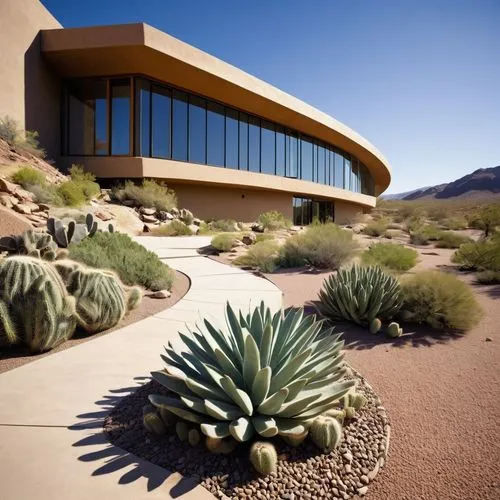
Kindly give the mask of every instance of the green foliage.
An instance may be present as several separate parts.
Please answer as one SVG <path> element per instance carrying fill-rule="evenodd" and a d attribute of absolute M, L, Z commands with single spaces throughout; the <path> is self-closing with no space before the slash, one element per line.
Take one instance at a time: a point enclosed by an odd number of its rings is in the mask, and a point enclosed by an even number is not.
<path fill-rule="evenodd" d="M 327 223 L 308 227 L 304 232 L 296 234 L 286 240 L 281 251 L 280 265 L 283 267 L 300 267 L 306 265 L 312 266 L 318 268 L 335 270 L 339 268 L 350 260 L 354 255 L 358 248 L 358 244 L 353 238 L 352 232 L 340 228 L 336 225 L 332 223 Z"/>
<path fill-rule="evenodd" d="M 137 206 L 141 206 L 155 208 L 160 211 L 168 211 L 177 206 L 177 198 L 174 191 L 158 183 L 153 179 L 144 179 L 140 186 L 129 180 L 126 181 L 123 186 L 116 186 L 112 191 L 112 195 L 119 201 L 129 200 L 134 201 Z"/>
<path fill-rule="evenodd" d="M 369 236 L 376 237 L 384 236 L 388 228 L 389 222 L 386 218 L 381 218 L 366 225 L 364 229 L 363 228 L 363 233 Z"/>
<path fill-rule="evenodd" d="M 463 244 L 469 243 L 473 243 L 473 241 L 470 237 L 463 235 L 450 231 L 442 231 L 439 238 L 436 243 L 436 247 L 441 248 L 453 248 L 451 249 L 459 248 Z"/>
<path fill-rule="evenodd" d="M 476 277 L 477 281 L 481 284 L 500 284 L 500 270 L 496 271 L 491 270 L 487 270 L 485 271 L 479 272 Z"/>
<path fill-rule="evenodd" d="M 280 212 L 276 211 L 270 211 L 260 214 L 258 218 L 258 223 L 266 230 L 273 231 L 290 228 L 292 224 L 291 220 L 286 219 L 284 215 Z"/>
<path fill-rule="evenodd" d="M 319 293 L 320 304 L 319 309 L 322 314 L 333 321 L 346 320 L 365 326 L 370 324 L 376 318 L 383 320 L 393 317 L 399 310 L 401 306 L 401 289 L 397 280 L 378 267 L 362 267 L 354 266 L 349 269 L 340 270 L 337 274 L 332 274 L 323 282 L 323 288 Z"/>
<path fill-rule="evenodd" d="M 310 429 L 310 435 L 314 443 L 322 450 L 329 451 L 339 446 L 342 436 L 342 426 L 338 419 L 328 416 L 319 415 L 321 416 L 316 417 L 312 423 Z"/>
<path fill-rule="evenodd" d="M 278 457 L 277 456 L 276 450 L 273 444 L 268 442 L 256 442 L 252 444 L 250 451 L 250 461 L 257 472 L 263 475 L 267 475 L 277 470 Z"/>
<path fill-rule="evenodd" d="M 152 231 L 152 235 L 157 236 L 187 236 L 193 234 L 190 228 L 185 224 L 181 221 L 177 219 L 173 219 L 168 223 L 155 228 Z"/>
<path fill-rule="evenodd" d="M 227 252 L 232 249 L 234 242 L 238 239 L 239 235 L 232 233 L 223 233 L 213 237 L 211 241 L 211 246 L 218 250 L 222 252 Z"/>
<path fill-rule="evenodd" d="M 153 378 L 171 392 L 169 396 L 149 395 L 150 403 L 159 408 L 166 408 L 182 420 L 198 426 L 203 434 L 211 438 L 223 439 L 231 435 L 237 442 L 250 441 L 255 434 L 264 437 L 295 435 L 305 432 L 312 420 L 330 408 L 353 387 L 354 382 L 349 380 L 340 382 L 345 372 L 343 362 L 341 334 L 333 335 L 332 328 L 326 329 L 323 321 L 317 321 L 314 316 L 304 316 L 303 309 L 280 311 L 273 315 L 263 302 L 246 315 L 236 312 L 227 304 L 226 311 L 227 325 L 223 330 L 206 319 L 187 334 L 179 333 L 184 346 L 178 347 L 169 342 L 162 358 L 168 366 L 166 370 L 152 372 Z"/>
<path fill-rule="evenodd" d="M 454 254 L 452 258 L 452 262 L 460 264 L 463 269 L 482 271 L 487 270 L 500 271 L 500 236 L 496 236 L 488 239 L 483 239 L 476 242 L 463 244 L 459 248 Z"/>
<path fill-rule="evenodd" d="M 442 231 L 434 224 L 429 224 L 427 225 L 422 225 L 418 227 L 413 231 L 410 230 L 410 243 L 417 245 L 428 245 L 430 241 L 438 241 L 442 234 Z"/>
<path fill-rule="evenodd" d="M 235 232 L 235 228 L 241 228 L 235 220 L 215 220 L 207 224 L 211 231 L 216 232 Z"/>
<path fill-rule="evenodd" d="M 38 132 L 22 130 L 19 126 L 18 122 L 11 117 L 7 115 L 0 119 L 0 138 L 6 141 L 12 146 L 29 153 L 40 158 L 45 158 L 45 152 L 39 145 L 38 136 Z"/>
<path fill-rule="evenodd" d="M 450 329 L 468 330 L 477 324 L 482 315 L 482 311 L 470 286 L 453 275 L 437 271 L 422 271 L 406 278 L 402 281 L 403 301 L 403 309 L 405 313 L 405 318 L 416 323 L 425 323 L 434 328 L 441 329 L 452 328 Z"/>
<path fill-rule="evenodd" d="M 51 261 L 55 259 L 57 255 L 57 245 L 53 240 L 50 235 L 42 233 L 36 232 L 33 230 L 27 230 L 21 235 L 16 235 L 0 238 L 0 251 L 6 251 L 11 254 L 27 255 Z"/>
<path fill-rule="evenodd" d="M 71 337 L 76 327 L 74 299 L 68 295 L 63 283 L 54 269 L 46 261 L 26 256 L 14 256 L 0 261 L 0 309 L 3 313 L 0 322 L 0 343 L 12 344 L 22 342 L 34 353 L 50 350 Z"/>
<path fill-rule="evenodd" d="M 141 245 L 133 240 L 126 234 L 113 232 L 113 233 L 98 232 L 91 238 L 85 238 L 80 243 L 70 246 L 70 258 L 96 268 L 109 269 L 115 271 L 126 285 L 138 285 L 154 291 L 171 288 L 174 276 L 170 268 L 160 260 L 156 254 L 147 250 Z"/>
<path fill-rule="evenodd" d="M 20 185 L 25 189 L 28 189 L 32 186 L 36 185 L 45 186 L 47 182 L 43 173 L 37 169 L 27 166 L 25 166 L 16 171 L 11 177 L 12 181 Z"/>
<path fill-rule="evenodd" d="M 445 218 L 442 222 L 443 226 L 448 229 L 451 230 L 462 230 L 467 229 L 468 225 L 468 220 L 464 217 L 448 217 L 450 218 Z"/>
<path fill-rule="evenodd" d="M 98 197 L 100 194 L 100 188 L 99 184 L 95 182 L 96 178 L 92 173 L 84 171 L 83 166 L 75 164 L 73 164 L 70 169 L 69 173 L 70 173 L 71 180 L 68 182 L 78 187 L 81 191 L 86 202 L 94 198 Z"/>
<path fill-rule="evenodd" d="M 470 224 L 472 228 L 473 227 L 484 230 L 484 236 L 487 237 L 493 234 L 496 228 L 500 226 L 500 203 L 492 203 L 482 207 L 473 214 Z"/>
<path fill-rule="evenodd" d="M 370 246 L 362 255 L 362 262 L 368 265 L 376 265 L 393 270 L 402 271 L 407 271 L 416 265 L 418 254 L 414 249 L 407 248 L 402 245 L 389 243 L 377 243 Z"/>
<path fill-rule="evenodd" d="M 247 249 L 246 253 L 240 256 L 232 262 L 239 266 L 256 268 L 263 272 L 271 273 L 276 269 L 279 251 L 279 246 L 277 242 L 273 240 L 267 240 L 256 243 Z"/>

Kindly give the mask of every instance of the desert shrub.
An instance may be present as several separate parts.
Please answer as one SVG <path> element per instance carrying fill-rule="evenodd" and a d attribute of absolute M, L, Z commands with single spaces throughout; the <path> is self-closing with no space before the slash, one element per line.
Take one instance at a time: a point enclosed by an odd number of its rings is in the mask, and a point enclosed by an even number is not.
<path fill-rule="evenodd" d="M 292 224 L 291 220 L 286 219 L 284 215 L 280 212 L 276 211 L 269 211 L 261 214 L 258 218 L 258 223 L 262 225 L 265 230 L 272 231 L 289 228 Z"/>
<path fill-rule="evenodd" d="M 190 228 L 180 220 L 174 219 L 170 223 L 162 225 L 153 229 L 152 234 L 155 236 L 180 236 L 191 235 L 193 234 Z"/>
<path fill-rule="evenodd" d="M 211 230 L 215 232 L 234 232 L 236 227 L 239 227 L 238 223 L 234 220 L 226 220 L 220 219 L 222 220 L 215 220 L 209 223 L 208 225 Z"/>
<path fill-rule="evenodd" d="M 80 185 L 71 181 L 68 181 L 58 186 L 56 191 L 60 201 L 60 204 L 64 206 L 79 206 L 85 203 L 87 199 Z"/>
<path fill-rule="evenodd" d="M 369 236 L 376 237 L 382 236 L 386 233 L 389 224 L 387 218 L 383 217 L 368 224 L 367 224 L 363 230 L 363 233 Z"/>
<path fill-rule="evenodd" d="M 416 265 L 418 254 L 414 249 L 407 248 L 402 245 L 389 243 L 377 243 L 370 246 L 362 255 L 362 262 L 369 265 L 378 265 L 385 268 L 400 271 L 407 271 Z"/>
<path fill-rule="evenodd" d="M 112 191 L 113 197 L 120 201 L 129 200 L 134 201 L 136 205 L 154 208 L 161 211 L 167 211 L 177 206 L 177 198 L 174 191 L 157 183 L 154 179 L 144 179 L 140 185 L 138 185 L 128 179 L 123 186 L 115 186 Z"/>
<path fill-rule="evenodd" d="M 484 231 L 484 236 L 487 237 L 494 233 L 496 228 L 500 226 L 500 204 L 496 203 L 497 204 L 489 204 L 484 206 L 472 215 L 470 222 L 470 226 Z"/>
<path fill-rule="evenodd" d="M 275 239 L 275 236 L 273 234 L 265 233 L 257 233 L 256 235 L 256 239 L 255 241 L 256 243 L 264 241 L 273 240 Z"/>
<path fill-rule="evenodd" d="M 440 235 L 439 239 L 436 243 L 437 248 L 453 248 L 451 249 L 459 248 L 462 244 L 474 242 L 470 237 L 453 232 L 449 231 L 443 231 Z"/>
<path fill-rule="evenodd" d="M 115 271 L 126 285 L 139 285 L 154 291 L 171 288 L 174 279 L 174 275 L 171 269 L 159 259 L 157 255 L 131 239 L 128 235 L 121 233 L 98 232 L 91 238 L 86 238 L 76 245 L 69 245 L 70 258 L 96 268 L 107 269 Z"/>
<path fill-rule="evenodd" d="M 228 252 L 232 248 L 234 243 L 238 238 L 239 235 L 234 233 L 223 233 L 213 237 L 211 241 L 211 246 L 218 250 L 222 252 Z"/>
<path fill-rule="evenodd" d="M 431 270 L 417 273 L 402 280 L 403 300 L 403 308 L 405 316 L 408 320 L 418 323 L 425 323 L 434 328 L 441 329 L 449 328 L 463 330 L 467 330 L 475 326 L 481 317 L 482 311 L 470 286 L 463 282 L 453 275 L 437 271 Z"/>
<path fill-rule="evenodd" d="M 410 243 L 417 245 L 428 245 L 432 241 L 436 241 L 440 238 L 442 233 L 436 225 L 432 224 L 429 224 L 418 227 L 414 232 L 410 232 Z"/>
<path fill-rule="evenodd" d="M 484 284 L 500 284 L 500 270 L 496 271 L 492 270 L 488 270 L 484 271 L 478 272 L 476 278 L 479 283 Z"/>
<path fill-rule="evenodd" d="M 450 230 L 462 230 L 467 229 L 468 225 L 468 221 L 463 217 L 448 217 L 450 218 L 446 218 L 442 221 L 442 225 L 446 228 Z"/>
<path fill-rule="evenodd" d="M 461 265 L 462 269 L 467 269 L 481 271 L 487 270 L 500 271 L 500 236 L 488 239 L 483 239 L 476 242 L 463 244 L 457 249 L 452 258 L 453 262 Z"/>
<path fill-rule="evenodd" d="M 237 266 L 246 266 L 256 268 L 264 272 L 272 272 L 276 269 L 278 260 L 279 246 L 277 242 L 273 240 L 269 240 L 256 243 L 249 248 L 244 255 L 242 255 L 233 261 Z"/>
<path fill-rule="evenodd" d="M 308 227 L 305 232 L 294 235 L 287 240 L 283 246 L 281 252 L 280 265 L 284 267 L 300 267 L 306 265 L 333 270 L 339 268 L 353 257 L 358 247 L 357 242 L 353 239 L 353 235 L 351 231 L 344 230 L 332 223 L 328 223 Z"/>
<path fill-rule="evenodd" d="M 10 144 L 10 145 L 23 150 L 31 154 L 40 158 L 45 157 L 45 152 L 39 145 L 38 136 L 38 132 L 34 131 L 26 131 L 21 129 L 17 121 L 7 115 L 0 119 L 0 138 L 3 139 Z"/>
<path fill-rule="evenodd" d="M 91 199 L 95 198 L 100 195 L 100 188 L 99 184 L 95 182 L 95 175 L 90 172 L 85 172 L 81 165 L 73 164 L 70 169 L 70 173 L 71 181 L 78 186 L 81 190 L 84 196 L 86 201 L 90 201 Z"/>
<path fill-rule="evenodd" d="M 37 169 L 27 166 L 25 166 L 16 171 L 11 177 L 12 181 L 20 185 L 25 189 L 30 189 L 28 188 L 35 185 L 40 186 L 46 186 L 46 180 L 44 174 Z"/>

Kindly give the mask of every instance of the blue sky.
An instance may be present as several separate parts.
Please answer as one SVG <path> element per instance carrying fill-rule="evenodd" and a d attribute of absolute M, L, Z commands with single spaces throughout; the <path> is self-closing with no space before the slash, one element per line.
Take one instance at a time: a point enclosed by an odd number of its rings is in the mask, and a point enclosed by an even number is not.
<path fill-rule="evenodd" d="M 389 159 L 394 177 L 388 194 L 453 180 L 476 169 L 500 165 L 500 0 L 206 0 L 88 0 L 81 2 L 62 0 L 41 1 L 65 27 L 136 22 L 145 22 L 230 63 L 266 81 L 324 111 L 354 129 L 375 145 Z"/>

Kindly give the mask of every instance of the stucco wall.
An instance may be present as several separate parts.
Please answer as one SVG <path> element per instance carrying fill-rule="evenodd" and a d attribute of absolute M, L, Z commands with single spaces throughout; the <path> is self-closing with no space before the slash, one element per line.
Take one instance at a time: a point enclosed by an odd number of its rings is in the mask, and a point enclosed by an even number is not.
<path fill-rule="evenodd" d="M 178 206 L 188 208 L 197 216 L 204 219 L 234 219 L 238 221 L 247 222 L 255 221 L 260 214 L 267 211 L 274 210 L 281 212 L 288 218 L 292 219 L 292 198 L 291 194 L 252 190 L 244 188 L 228 188 L 217 186 L 208 186 L 168 183 L 169 187 L 175 190 L 178 198 Z"/>
<path fill-rule="evenodd" d="M 17 120 L 22 128 L 39 131 L 41 145 L 47 150 L 49 157 L 58 158 L 60 142 L 60 114 L 59 101 L 60 91 L 58 79 L 47 68 L 41 57 L 40 45 L 41 41 L 40 30 L 58 28 L 62 27 L 38 0 L 0 0 L 0 116 L 8 115 Z"/>
<path fill-rule="evenodd" d="M 358 218 L 362 216 L 363 212 L 363 207 L 359 205 L 344 202 L 340 201 L 335 201 L 335 222 L 338 224 L 346 224 L 354 222 Z"/>

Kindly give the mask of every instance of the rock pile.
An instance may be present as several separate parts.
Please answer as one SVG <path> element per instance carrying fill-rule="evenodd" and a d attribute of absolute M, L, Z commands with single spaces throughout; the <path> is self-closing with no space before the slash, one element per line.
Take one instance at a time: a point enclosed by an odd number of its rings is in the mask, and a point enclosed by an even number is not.
<path fill-rule="evenodd" d="M 139 206 L 141 207 L 134 207 L 134 209 L 145 226 L 145 232 L 150 231 L 153 227 L 171 224 L 174 221 L 178 221 L 186 225 L 190 229 L 192 234 L 197 234 L 203 221 L 197 218 L 195 218 L 191 211 L 184 208 L 180 209 L 176 208 L 175 207 L 169 210 L 159 210 L 153 207 Z"/>

